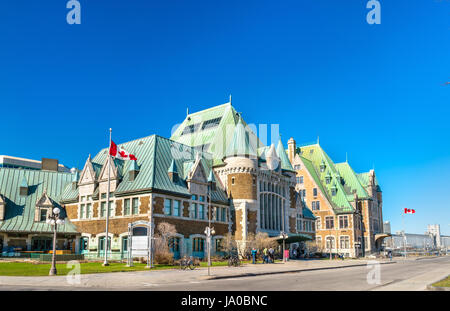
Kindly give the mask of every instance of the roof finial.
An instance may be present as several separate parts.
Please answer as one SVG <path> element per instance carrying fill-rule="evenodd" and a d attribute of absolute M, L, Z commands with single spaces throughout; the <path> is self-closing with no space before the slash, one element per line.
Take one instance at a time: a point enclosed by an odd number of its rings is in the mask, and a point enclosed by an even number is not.
<path fill-rule="evenodd" d="M 348 153 L 346 151 L 346 163 L 348 163 Z"/>
<path fill-rule="evenodd" d="M 319 135 L 317 138 L 317 144 L 319 145 L 320 140 L 319 139 Z"/>
<path fill-rule="evenodd" d="M 189 108 L 187 106 L 187 117 L 189 114 Z"/>
<path fill-rule="evenodd" d="M 229 103 L 231 106 L 232 102 L 232 96 L 230 93 L 229 98 Z"/>

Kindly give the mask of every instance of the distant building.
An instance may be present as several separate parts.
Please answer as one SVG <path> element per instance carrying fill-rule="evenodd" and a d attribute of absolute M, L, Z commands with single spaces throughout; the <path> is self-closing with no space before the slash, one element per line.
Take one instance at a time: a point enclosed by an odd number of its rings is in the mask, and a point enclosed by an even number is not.
<path fill-rule="evenodd" d="M 43 170 L 50 169 L 56 171 L 54 167 L 58 167 L 57 171 L 62 172 L 70 172 L 69 168 L 61 164 L 59 164 L 57 160 L 51 159 L 42 159 L 42 161 L 28 159 L 4 155 L 0 155 L 0 168 L 11 168 L 37 170 Z"/>
<path fill-rule="evenodd" d="M 440 231 L 440 227 L 438 224 L 428 225 L 427 228 L 427 233 L 421 234 L 403 233 L 403 231 L 399 231 L 394 234 L 390 237 L 386 238 L 384 242 L 384 247 L 386 248 L 397 249 L 401 250 L 405 247 L 410 250 L 429 250 L 446 249 L 450 249 L 450 236 L 445 236 L 441 235 Z"/>
<path fill-rule="evenodd" d="M 437 248 L 441 248 L 441 240 L 440 225 L 438 224 L 431 224 L 433 225 L 428 225 L 427 229 L 427 233 L 431 235 L 434 239 L 434 244 L 435 244 Z"/>
<path fill-rule="evenodd" d="M 392 234 L 391 233 L 391 226 L 390 221 L 385 221 L 383 224 L 383 229 L 384 233 Z"/>

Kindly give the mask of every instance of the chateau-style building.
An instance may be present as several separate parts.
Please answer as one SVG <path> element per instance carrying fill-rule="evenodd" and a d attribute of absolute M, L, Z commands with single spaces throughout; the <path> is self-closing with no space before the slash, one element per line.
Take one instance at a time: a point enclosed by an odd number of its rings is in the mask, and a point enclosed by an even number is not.
<path fill-rule="evenodd" d="M 205 230 L 210 212 L 215 232 L 213 239 L 213 254 L 222 252 L 221 241 L 228 232 L 233 233 L 240 246 L 244 246 L 249 233 L 266 232 L 271 236 L 278 237 L 282 231 L 287 232 L 291 242 L 314 239 L 314 216 L 305 208 L 295 190 L 295 174 L 281 141 L 276 145 L 264 146 L 232 106 L 232 102 L 188 115 L 170 139 L 154 135 L 118 145 L 136 156 L 137 161 L 113 160 L 105 147 L 93 159 L 89 156 L 80 174 L 76 173 L 71 183 L 66 185 L 61 198 L 70 221 L 81 235 L 80 251 L 87 256 L 102 257 L 105 250 L 105 216 L 109 211 L 109 233 L 111 258 L 124 258 L 128 249 L 128 224 L 137 220 L 151 221 L 156 226 L 162 222 L 173 224 L 178 232 L 173 238 L 172 249 L 176 257 L 187 255 L 203 257 L 205 249 Z M 106 199 L 108 169 L 111 173 L 109 209 Z M 208 192 L 208 181 L 214 184 L 213 191 Z"/>
<path fill-rule="evenodd" d="M 319 143 L 305 146 L 297 147 L 295 141 L 292 137 L 288 142 L 288 155 L 296 174 L 296 189 L 300 194 L 304 203 L 314 214 L 316 218 L 316 245 L 325 252 L 337 253 L 352 257 L 362 256 L 379 250 L 383 240 L 387 235 L 383 234 L 382 201 L 382 193 L 373 169 L 366 173 L 356 174 L 347 162 L 335 164 L 325 152 Z"/>
<path fill-rule="evenodd" d="M 71 183 L 73 176 L 70 172 L 62 172 L 57 160 L 45 159 L 39 161 L 3 156 L 16 162 L 8 162 L 8 166 L 0 167 L 0 248 L 3 256 L 12 256 L 21 252 L 34 251 L 48 251 L 52 249 L 53 233 L 53 227 L 46 222 L 52 208 L 57 207 L 61 209 L 64 217 L 65 211 L 58 202 L 65 186 Z M 63 225 L 59 225 L 57 232 L 57 249 L 75 252 L 78 246 L 79 234 L 76 229 L 69 221 Z"/>

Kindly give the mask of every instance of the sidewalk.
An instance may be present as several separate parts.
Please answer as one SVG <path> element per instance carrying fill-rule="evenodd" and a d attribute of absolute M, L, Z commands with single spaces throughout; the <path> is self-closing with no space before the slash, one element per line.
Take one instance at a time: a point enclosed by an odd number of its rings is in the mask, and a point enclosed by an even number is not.
<path fill-rule="evenodd" d="M 31 277 L 22 277 L 0 276 L 0 285 L 25 286 L 56 287 L 67 290 L 71 288 L 102 289 L 121 289 L 126 288 L 131 290 L 141 288 L 147 288 L 158 285 L 176 283 L 197 283 L 201 281 L 216 279 L 244 277 L 259 275 L 275 274 L 327 269 L 336 269 L 357 266 L 365 266 L 369 260 L 347 260 L 343 261 L 339 260 L 304 260 L 300 261 L 295 260 L 284 263 L 266 264 L 249 264 L 239 267 L 215 267 L 211 268 L 211 276 L 208 276 L 208 268 L 198 268 L 194 270 L 188 270 L 184 271 L 179 269 L 153 271 L 123 272 L 92 274 L 83 274 L 79 276 L 79 282 L 73 279 L 75 276 Z M 377 260 L 382 264 L 396 263 L 394 261 L 390 262 L 387 260 Z"/>

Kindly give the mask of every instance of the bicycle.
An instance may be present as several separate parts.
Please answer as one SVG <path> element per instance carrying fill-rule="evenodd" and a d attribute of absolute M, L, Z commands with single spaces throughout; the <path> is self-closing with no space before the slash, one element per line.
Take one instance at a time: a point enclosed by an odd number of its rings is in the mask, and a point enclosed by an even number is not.
<path fill-rule="evenodd" d="M 186 270 L 188 267 L 190 270 L 194 270 L 195 268 L 195 266 L 192 257 L 189 258 L 185 257 L 180 261 L 180 267 L 182 270 Z"/>
<path fill-rule="evenodd" d="M 229 267 L 233 266 L 236 267 L 240 266 L 241 263 L 238 256 L 231 256 L 228 260 L 228 265 Z"/>

